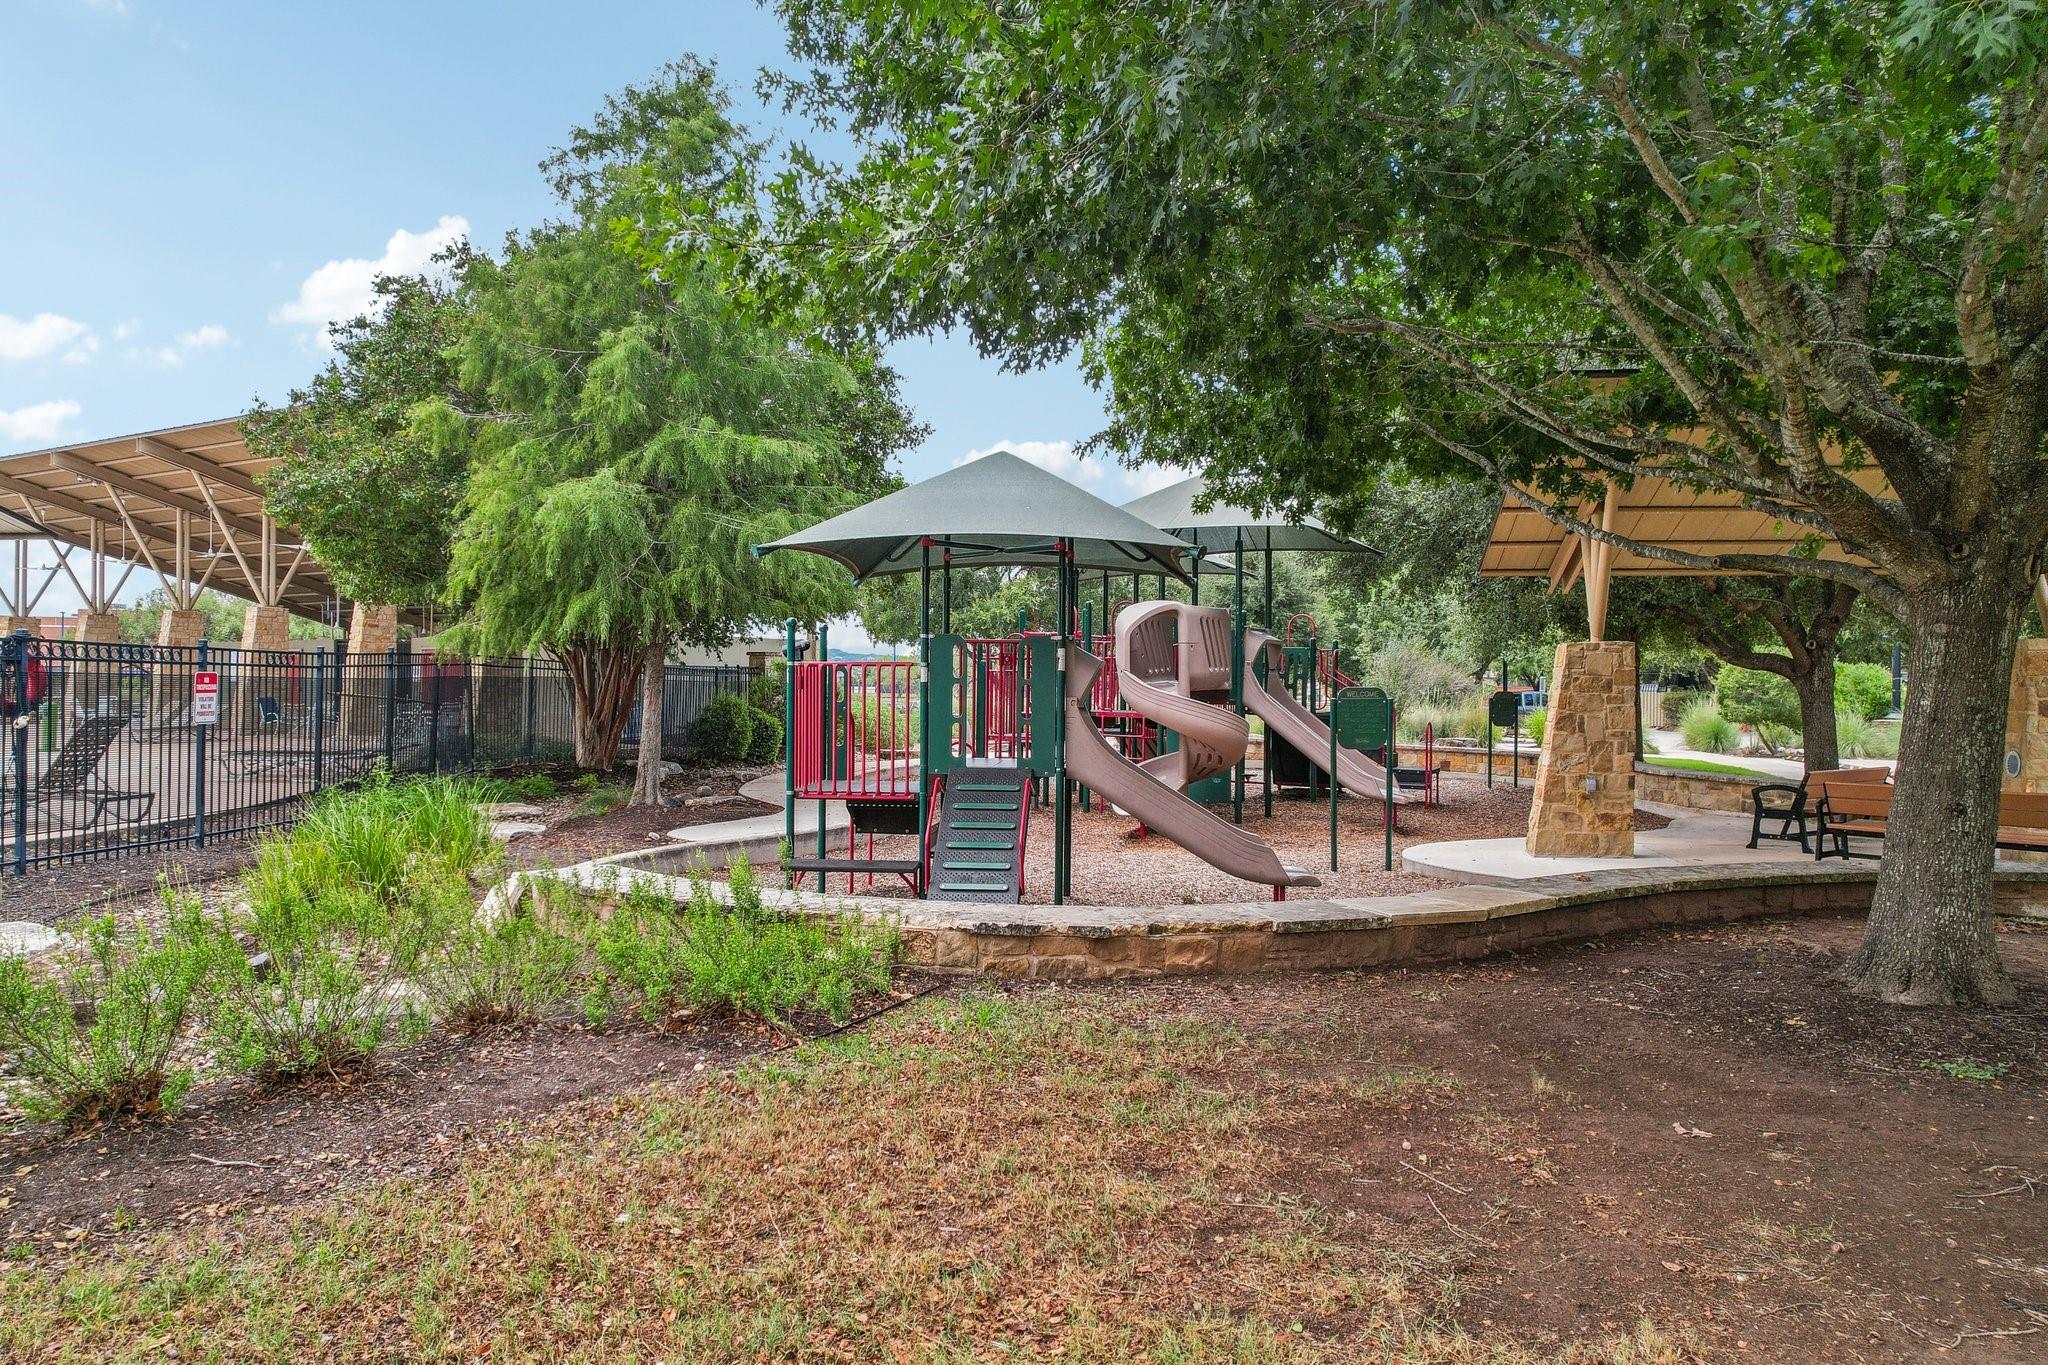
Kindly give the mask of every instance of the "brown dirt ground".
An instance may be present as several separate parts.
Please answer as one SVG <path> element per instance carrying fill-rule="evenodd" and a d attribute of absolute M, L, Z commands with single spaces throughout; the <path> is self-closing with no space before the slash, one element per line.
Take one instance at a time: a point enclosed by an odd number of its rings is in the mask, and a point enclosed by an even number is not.
<path fill-rule="evenodd" d="M 1862 932 L 1857 918 L 1767 921 L 1709 931 L 1658 932 L 1460 968 L 1150 984 L 1134 989 L 1162 1022 L 1183 1011 L 1278 1039 L 1284 1060 L 1336 1085 L 1383 1089 L 1387 1069 L 1426 1069 L 1443 1083 L 1409 1088 L 1399 1104 L 1360 1102 L 1356 1119 L 1305 1127 L 1271 1112 L 1264 1131 L 1294 1159 L 1269 1195 L 1317 1200 L 1360 1238 L 1412 1244 L 1419 1236 L 1456 1248 L 1463 1327 L 1549 1345 L 1648 1321 L 1700 1341 L 1709 1359 L 1909 1360 L 1966 1345 L 1972 1361 L 2048 1359 L 2048 1157 L 2048 933 L 2013 928 L 2000 936 L 2023 1003 L 1983 1013 L 1901 1010 L 1850 997 L 1831 974 Z M 2004 1068 L 1994 1081 L 1962 1080 L 1935 1067 L 1964 1057 Z"/>
<path fill-rule="evenodd" d="M 1442 880 L 1401 870 L 1400 852 L 1412 844 L 1518 835 L 1526 830 L 1532 785 L 1510 786 L 1504 775 L 1490 790 L 1482 777 L 1444 774 L 1441 805 L 1426 809 L 1417 804 L 1397 809 L 1392 872 L 1385 869 L 1380 805 L 1347 798 L 1339 802 L 1339 873 L 1329 874 L 1328 802 L 1292 795 L 1276 798 L 1272 817 L 1265 816 L 1256 789 L 1245 807 L 1244 825 L 1272 843 L 1284 861 L 1319 873 L 1324 885 L 1293 895 L 1372 896 L 1441 889 Z M 1137 822 L 1096 806 L 1090 812 L 1075 811 L 1073 903 L 1101 905 L 1189 904 L 1267 899 L 1269 888 L 1224 874 L 1154 831 L 1136 838 Z M 1043 807 L 1033 811 L 1027 841 L 1025 903 L 1049 903 L 1052 867 L 1051 812 Z M 878 837 L 874 843 L 876 857 L 916 857 L 915 839 Z M 862 877 L 853 889 L 861 894 L 908 895 L 908 888 L 897 879 L 877 877 L 871 889 Z M 1670 823 L 1667 817 L 1637 810 L 1636 828 L 1655 829 Z M 830 890 L 844 890 L 846 881 L 835 875 Z M 835 836 L 835 852 L 844 853 L 844 835 Z M 1228 819 L 1228 806 L 1213 808 Z"/>

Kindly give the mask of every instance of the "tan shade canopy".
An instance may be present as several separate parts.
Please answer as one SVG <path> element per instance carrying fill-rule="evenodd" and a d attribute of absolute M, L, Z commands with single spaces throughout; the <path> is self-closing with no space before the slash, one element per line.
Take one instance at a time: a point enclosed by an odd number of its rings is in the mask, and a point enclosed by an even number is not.
<path fill-rule="evenodd" d="M 212 588 L 254 603 L 280 606 L 312 619 L 327 619 L 335 593 L 324 569 L 306 553 L 300 536 L 266 517 L 259 476 L 276 461 L 254 456 L 245 445 L 235 417 L 68 445 L 0 458 L 0 511 L 23 514 L 55 542 L 146 567 L 165 581 Z"/>
<path fill-rule="evenodd" d="M 1615 492 L 1606 529 L 1642 543 L 1703 555 L 1783 555 L 1804 547 L 1814 534 L 1811 529 L 1742 506 L 1738 494 L 1697 490 L 1660 477 L 1644 477 Z M 1482 576 L 1546 577 L 1555 591 L 1570 587 L 1584 568 L 1584 538 L 1504 494 L 1479 566 Z M 1611 575 L 1709 576 L 1701 570 L 1646 557 L 1621 547 L 1612 547 Z M 1851 475 L 1867 491 L 1886 496 L 1891 490 L 1875 469 Z M 1819 558 L 1864 563 L 1829 537 L 1821 542 Z M 1603 506 L 1598 501 L 1566 509 L 1582 521 L 1602 525 Z"/>

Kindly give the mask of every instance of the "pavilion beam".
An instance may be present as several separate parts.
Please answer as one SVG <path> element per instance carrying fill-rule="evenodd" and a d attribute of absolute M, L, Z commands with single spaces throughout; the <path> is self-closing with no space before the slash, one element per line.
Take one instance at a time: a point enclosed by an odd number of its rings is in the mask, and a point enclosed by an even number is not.
<path fill-rule="evenodd" d="M 63 451 L 49 457 L 52 466 L 91 481 L 117 487 L 135 497 L 199 516 L 212 515 L 225 534 L 235 531 L 260 538 L 262 531 L 260 522 L 219 508 L 210 489 L 202 479 L 198 486 L 204 502 L 139 481 Z"/>
<path fill-rule="evenodd" d="M 180 450 L 153 438 L 144 437 L 136 439 L 135 446 L 137 453 L 233 489 L 241 493 L 262 498 L 263 492 L 259 485 L 245 475 L 215 463 L 203 456 Z"/>

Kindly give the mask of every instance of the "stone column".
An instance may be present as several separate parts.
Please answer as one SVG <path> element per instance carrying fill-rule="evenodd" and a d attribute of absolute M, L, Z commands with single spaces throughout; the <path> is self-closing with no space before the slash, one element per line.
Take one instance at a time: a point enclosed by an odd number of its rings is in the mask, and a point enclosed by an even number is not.
<path fill-rule="evenodd" d="M 75 640 L 92 643 L 119 643 L 119 616 L 113 611 L 83 611 L 75 617 Z"/>
<path fill-rule="evenodd" d="M 288 610 L 279 606 L 262 606 L 253 604 L 246 608 L 241 641 L 244 649 L 281 650 L 290 648 L 290 616 Z"/>
<path fill-rule="evenodd" d="M 349 735 L 362 736 L 381 732 L 386 720 L 388 676 L 381 667 L 398 642 L 398 609 L 395 605 L 355 603 L 352 610 L 348 638 L 348 662 L 342 684 L 342 727 Z"/>
<path fill-rule="evenodd" d="M 1551 700 L 1524 847 L 1532 856 L 1625 858 L 1633 855 L 1636 653 L 1633 642 L 1569 642 L 1558 645 L 1552 671 Z"/>
<path fill-rule="evenodd" d="M 27 631 L 31 636 L 40 637 L 41 633 L 39 619 L 33 616 L 0 616 L 0 633 L 11 635 L 21 631 Z"/>
<path fill-rule="evenodd" d="M 162 646 L 188 648 L 196 646 L 204 630 L 204 615 L 198 610 L 168 609 L 161 616 L 156 644 Z"/>
<path fill-rule="evenodd" d="M 2020 640 L 2012 669 L 2006 727 L 2006 749 L 2001 790 L 2016 793 L 2048 793 L 2048 638 Z"/>

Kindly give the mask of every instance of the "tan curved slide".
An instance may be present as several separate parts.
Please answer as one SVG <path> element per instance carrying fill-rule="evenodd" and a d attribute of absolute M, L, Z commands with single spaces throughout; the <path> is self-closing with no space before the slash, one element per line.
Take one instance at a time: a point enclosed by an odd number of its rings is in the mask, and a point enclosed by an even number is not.
<path fill-rule="evenodd" d="M 1277 734 L 1318 769 L 1329 774 L 1331 738 L 1328 726 L 1286 689 L 1280 642 L 1262 631 L 1246 631 L 1243 688 L 1247 709 L 1264 721 L 1269 736 Z M 1336 771 L 1332 776 L 1344 791 L 1361 798 L 1384 799 L 1386 774 L 1379 763 L 1357 751 L 1342 748 L 1336 752 Z M 1394 804 L 1412 804 L 1413 795 L 1396 785 L 1393 795 Z M 1262 683 L 1253 664 L 1263 652 L 1266 656 L 1266 678 Z"/>
<path fill-rule="evenodd" d="M 1282 863 L 1274 849 L 1256 835 L 1219 817 L 1117 752 L 1099 733 L 1087 705 L 1102 661 L 1076 645 L 1069 645 L 1065 668 L 1067 709 L 1066 760 L 1069 777 L 1218 870 L 1244 880 L 1275 887 L 1314 886 L 1320 884 L 1315 874 Z M 1197 703 L 1205 712 L 1218 709 Z"/>
<path fill-rule="evenodd" d="M 1178 748 L 1142 761 L 1145 772 L 1177 790 L 1233 767 L 1244 759 L 1249 743 L 1249 722 L 1227 706 L 1203 698 L 1227 698 L 1229 690 L 1230 624 L 1227 612 L 1170 601 L 1132 604 L 1118 614 L 1114 629 L 1119 686 L 1125 706 L 1177 735 Z"/>

